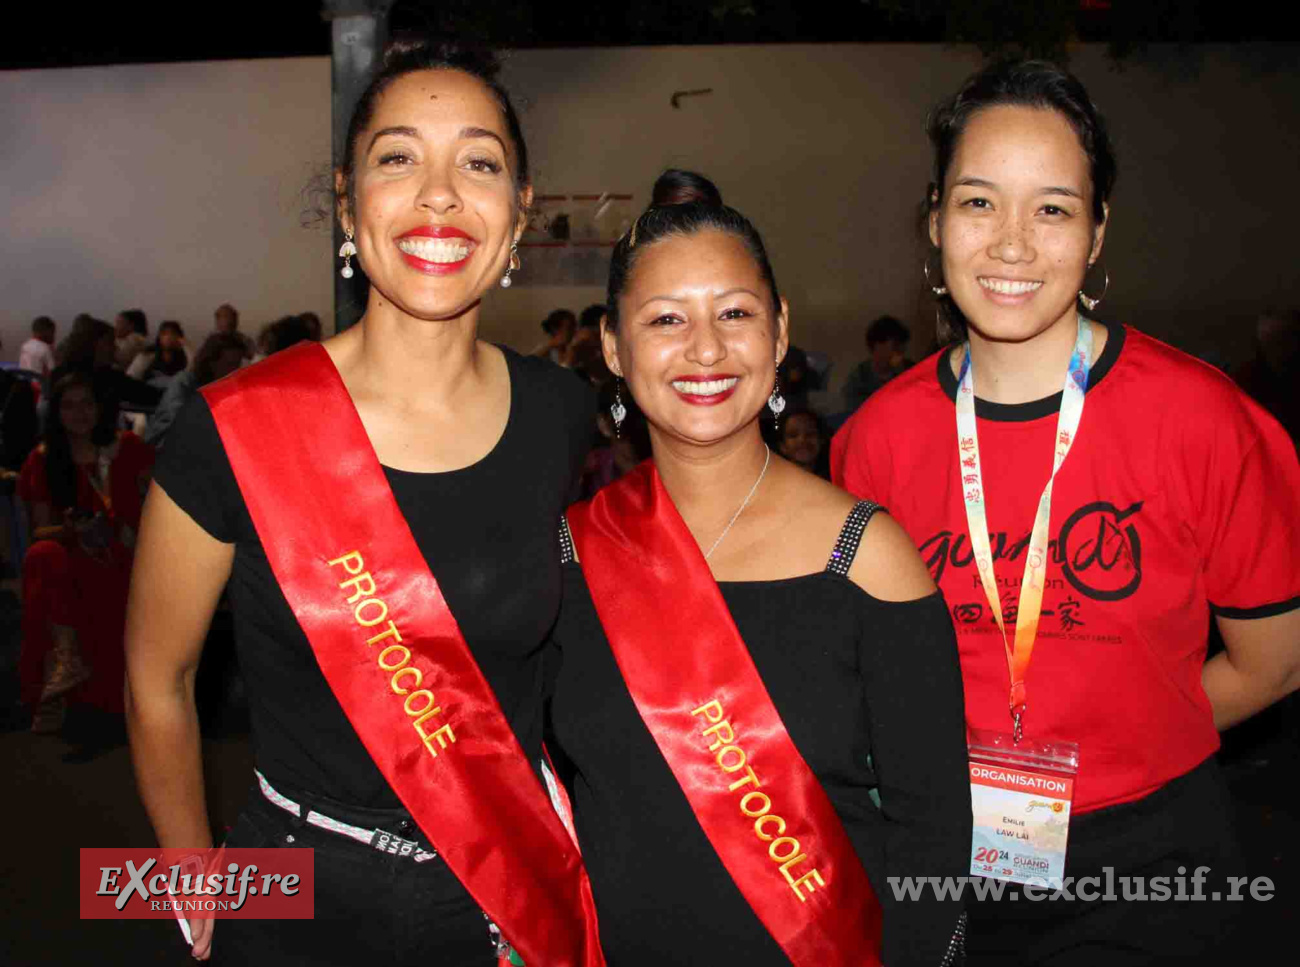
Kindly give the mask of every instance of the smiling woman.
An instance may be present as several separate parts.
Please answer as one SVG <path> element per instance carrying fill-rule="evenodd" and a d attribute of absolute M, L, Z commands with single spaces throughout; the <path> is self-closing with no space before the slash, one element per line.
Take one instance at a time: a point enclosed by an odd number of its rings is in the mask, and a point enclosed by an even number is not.
<path fill-rule="evenodd" d="M 932 254 L 926 271 L 956 343 L 874 393 L 833 440 L 833 477 L 852 491 L 884 501 L 925 553 L 957 623 L 968 721 L 986 747 L 1072 749 L 1079 766 L 1059 870 L 1067 879 L 1171 876 L 1209 867 L 1211 902 L 1162 904 L 1158 913 L 1125 897 L 1037 904 L 975 903 L 970 908 L 970 962 L 1070 965 L 1217 962 L 1214 945 L 1229 937 L 1231 905 L 1216 904 L 1225 877 L 1241 871 L 1225 790 L 1215 762 L 1218 734 L 1300 686 L 1300 465 L 1283 429 L 1218 372 L 1132 328 L 1088 319 L 1106 289 L 1102 256 L 1116 171 L 1105 123 L 1078 79 L 1049 63 L 997 65 L 974 76 L 930 116 L 935 168 L 927 196 Z M 970 872 L 1015 880 L 1015 867 L 980 866 L 980 848 L 997 829 L 978 825 Z M 1207 631 L 1213 615 L 1227 650 L 1206 662 Z"/>
<path fill-rule="evenodd" d="M 392 45 L 352 119 L 336 181 L 337 213 L 348 238 L 343 265 L 359 259 L 371 284 L 360 324 L 323 344 L 305 342 L 210 386 L 178 416 L 147 504 L 133 583 L 127 640 L 131 734 L 141 792 L 164 847 L 209 847 L 192 684 L 206 628 L 225 584 L 231 587 L 237 648 L 252 707 L 258 773 L 227 845 L 312 847 L 317 865 L 314 921 L 192 921 L 195 956 L 206 959 L 215 941 L 223 959 L 242 964 L 482 964 L 517 950 L 531 964 L 601 965 L 584 867 L 541 785 L 542 641 L 559 605 L 560 565 L 553 532 L 591 439 L 593 403 L 586 388 L 558 367 L 477 340 L 481 298 L 507 278 L 532 192 L 522 131 L 491 59 L 456 48 L 400 39 Z"/>
<path fill-rule="evenodd" d="M 556 738 L 571 769 L 576 824 L 600 910 L 602 943 L 615 963 L 679 965 L 935 965 L 956 963 L 961 949 L 960 905 L 934 896 L 898 904 L 885 886 L 890 876 L 956 876 L 963 868 L 970 823 L 964 768 L 959 675 L 951 625 L 917 552 L 890 518 L 766 449 L 759 419 L 782 408 L 775 370 L 788 345 L 789 313 L 757 229 L 698 174 L 670 170 L 655 185 L 654 201 L 613 251 L 603 341 L 607 364 L 626 384 L 649 424 L 654 459 L 572 508 L 560 538 L 569 553 L 561 612 L 554 634 L 564 657 L 552 707 Z M 934 712 L 913 714 L 928 699 Z"/>

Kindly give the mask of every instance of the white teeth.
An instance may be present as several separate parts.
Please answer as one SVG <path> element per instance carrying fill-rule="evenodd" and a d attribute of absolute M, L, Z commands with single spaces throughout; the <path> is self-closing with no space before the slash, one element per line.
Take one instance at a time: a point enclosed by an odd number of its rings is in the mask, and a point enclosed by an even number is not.
<path fill-rule="evenodd" d="M 469 242 L 464 239 L 439 239 L 424 237 L 410 237 L 397 240 L 397 245 L 400 250 L 423 260 L 436 263 L 452 263 L 461 261 L 469 255 Z"/>
<path fill-rule="evenodd" d="M 672 385 L 677 391 L 691 395 L 708 396 L 715 395 L 727 391 L 737 384 L 738 378 L 733 377 L 702 382 L 682 380 L 673 381 Z"/>
<path fill-rule="evenodd" d="M 986 289 L 1000 294 L 1019 295 L 1034 291 L 1041 287 L 1043 283 L 1039 281 L 1016 281 L 984 277 L 978 277 L 978 283 Z"/>

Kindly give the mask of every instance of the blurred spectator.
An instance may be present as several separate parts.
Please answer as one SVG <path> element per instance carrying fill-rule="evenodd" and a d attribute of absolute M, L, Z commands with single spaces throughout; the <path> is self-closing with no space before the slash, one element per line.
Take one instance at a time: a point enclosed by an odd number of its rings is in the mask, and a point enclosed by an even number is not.
<path fill-rule="evenodd" d="M 830 480 L 829 455 L 829 434 L 821 419 L 811 410 L 797 410 L 783 414 L 777 440 L 777 449 L 782 456 L 806 470 L 826 480 Z"/>
<path fill-rule="evenodd" d="M 571 310 L 557 309 L 550 313 L 542 323 L 541 326 L 547 338 L 533 351 L 532 355 L 545 357 L 558 364 L 563 365 L 565 350 L 574 336 L 577 326 L 577 318 Z"/>
<path fill-rule="evenodd" d="M 189 367 L 189 359 L 185 347 L 184 331 L 180 323 L 169 319 L 160 324 L 153 350 L 139 353 L 126 372 L 128 376 L 148 382 L 162 378 L 169 379 Z"/>
<path fill-rule="evenodd" d="M 257 342 L 258 354 L 257 359 L 265 358 L 300 342 L 311 339 L 310 331 L 299 316 L 283 316 L 264 327 L 259 335 Z"/>
<path fill-rule="evenodd" d="M 127 309 L 119 313 L 115 320 L 115 363 L 118 368 L 127 371 L 139 353 L 145 350 L 148 344 L 147 337 L 147 317 L 141 309 Z"/>
<path fill-rule="evenodd" d="M 298 318 L 306 328 L 310 340 L 318 342 L 322 341 L 322 326 L 320 318 L 316 313 L 310 311 L 299 314 Z"/>
<path fill-rule="evenodd" d="M 51 374 L 51 383 L 56 382 L 69 373 L 78 372 L 92 379 L 99 407 L 100 417 L 106 431 L 116 430 L 120 404 L 127 403 L 144 408 L 153 408 L 161 396 L 161 390 L 134 379 L 114 368 L 116 346 L 114 329 L 105 322 L 83 314 L 78 316 L 64 345 L 64 358 Z"/>
<path fill-rule="evenodd" d="M 593 329 L 599 334 L 600 326 L 608 311 L 604 304 L 592 304 L 585 308 L 581 313 L 578 320 L 578 331 Z"/>
<path fill-rule="evenodd" d="M 193 368 L 177 374 L 165 391 L 153 413 L 149 418 L 144 433 L 144 441 L 159 450 L 163 448 L 164 438 L 182 407 L 202 387 L 239 369 L 244 360 L 242 340 L 232 333 L 212 333 L 197 353 Z"/>
<path fill-rule="evenodd" d="M 21 345 L 18 362 L 19 368 L 39 374 L 43 380 L 47 380 L 55 366 L 53 347 L 55 341 L 56 325 L 49 316 L 39 316 L 31 324 L 31 337 Z"/>
<path fill-rule="evenodd" d="M 1300 441 L 1300 351 L 1300 310 L 1270 310 L 1260 315 L 1256 325 L 1254 358 L 1232 372 L 1234 381 L 1277 419 L 1295 442 Z"/>
<path fill-rule="evenodd" d="M 26 377 L 20 377 L 6 370 L 0 370 L 0 470 L 5 471 L 3 485 L 8 494 L 14 471 L 19 469 L 36 444 L 39 421 L 37 415 L 37 395 L 31 381 Z"/>
<path fill-rule="evenodd" d="M 132 434 L 105 428 L 91 377 L 76 370 L 58 379 L 53 386 L 44 443 L 31 454 L 22 469 L 17 492 L 29 505 L 34 540 L 23 562 L 22 645 L 19 664 L 20 699 L 32 711 L 34 731 L 53 731 L 61 727 L 63 699 L 69 704 L 65 737 L 82 747 L 65 757 L 65 761 L 85 761 L 124 741 L 123 710 L 125 609 L 135 535 L 153 461 L 153 450 Z"/>
<path fill-rule="evenodd" d="M 588 499 L 602 487 L 616 480 L 649 457 L 651 452 L 648 428 L 644 417 L 624 387 L 620 396 L 628 412 L 621 428 L 616 430 L 609 410 L 615 399 L 616 383 L 610 379 L 599 389 L 596 421 L 596 442 L 586 459 L 582 475 L 580 499 Z"/>
<path fill-rule="evenodd" d="M 910 338 L 910 331 L 899 319 L 885 314 L 873 321 L 866 329 L 866 344 L 869 357 L 851 372 L 842 390 L 845 409 L 850 413 L 856 410 L 869 396 L 911 365 L 904 355 L 904 348 Z"/>
<path fill-rule="evenodd" d="M 780 390 L 789 410 L 800 410 L 808 408 L 808 394 L 814 387 L 816 376 L 809 368 L 807 356 L 804 350 L 790 343 L 777 371 Z"/>
<path fill-rule="evenodd" d="M 214 312 L 214 332 L 232 334 L 241 340 L 245 348 L 245 359 L 252 359 L 257 348 L 251 339 L 242 333 L 238 332 L 239 322 L 239 312 L 231 305 L 226 303 L 219 306 Z"/>

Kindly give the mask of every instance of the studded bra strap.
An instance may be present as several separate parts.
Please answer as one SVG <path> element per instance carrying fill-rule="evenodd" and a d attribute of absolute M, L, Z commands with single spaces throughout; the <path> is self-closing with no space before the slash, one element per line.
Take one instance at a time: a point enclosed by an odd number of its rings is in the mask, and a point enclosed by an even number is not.
<path fill-rule="evenodd" d="M 562 564 L 570 564 L 576 560 L 574 545 L 570 529 L 566 517 L 562 515 L 559 528 L 559 539 Z"/>
<path fill-rule="evenodd" d="M 874 513 L 882 509 L 880 505 L 868 500 L 862 500 L 856 504 L 848 516 L 841 530 L 825 570 L 847 577 L 858 549 L 863 532 Z"/>

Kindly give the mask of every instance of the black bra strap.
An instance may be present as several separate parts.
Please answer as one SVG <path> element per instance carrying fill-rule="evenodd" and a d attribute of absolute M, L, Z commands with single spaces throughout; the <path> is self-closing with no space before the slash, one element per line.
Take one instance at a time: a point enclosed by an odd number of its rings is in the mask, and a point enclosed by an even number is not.
<path fill-rule="evenodd" d="M 867 499 L 857 503 L 848 516 L 842 528 L 826 568 L 827 571 L 847 577 L 857 552 L 864 529 L 876 511 L 883 509 L 877 504 Z"/>

